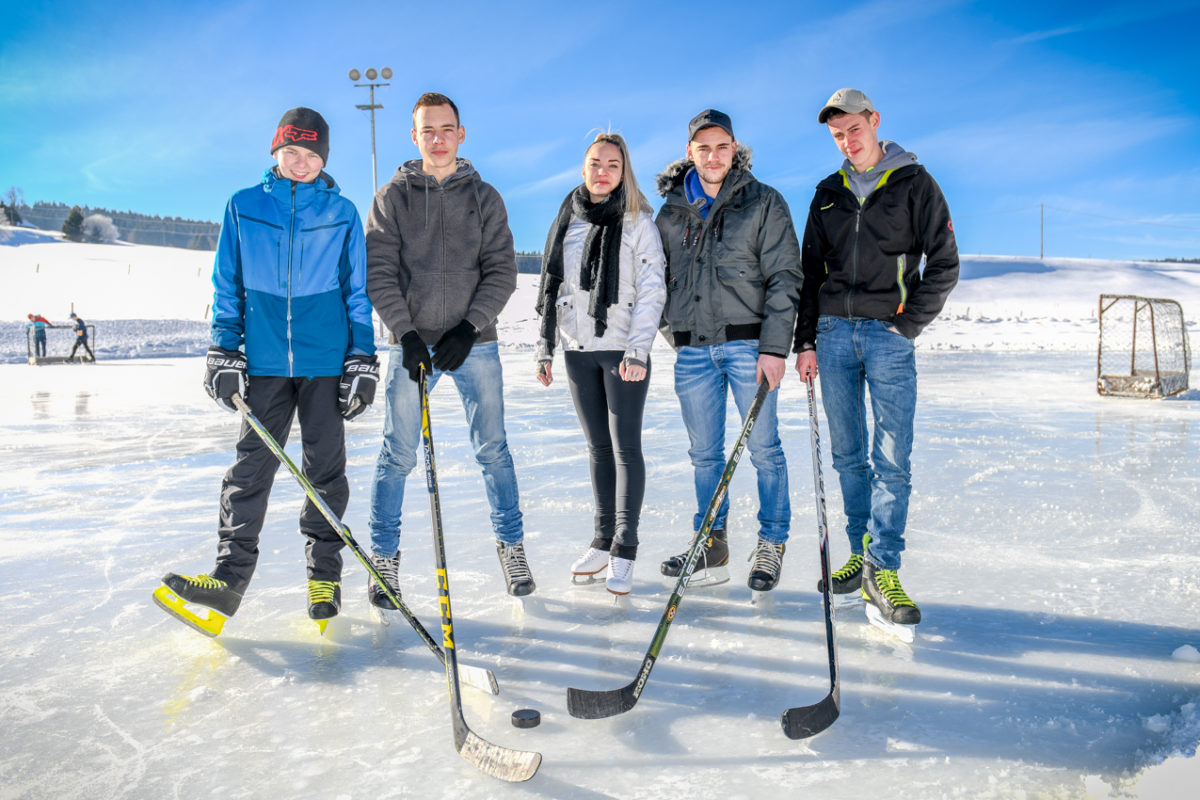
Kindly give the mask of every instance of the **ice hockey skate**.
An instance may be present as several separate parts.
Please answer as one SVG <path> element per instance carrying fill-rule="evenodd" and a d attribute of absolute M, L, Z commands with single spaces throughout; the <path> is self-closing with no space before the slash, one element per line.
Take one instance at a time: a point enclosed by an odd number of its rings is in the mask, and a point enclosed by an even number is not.
<path fill-rule="evenodd" d="M 696 562 L 688 584 L 690 588 L 710 587 L 726 583 L 730 580 L 728 570 L 729 552 L 727 542 L 727 532 L 723 529 L 716 529 L 711 531 Z M 663 576 L 677 579 L 686 563 L 690 549 L 664 561 L 659 566 Z"/>
<path fill-rule="evenodd" d="M 160 608 L 195 630 L 207 636 L 214 637 L 220 633 L 226 619 L 235 613 L 243 596 L 232 590 L 227 583 L 205 574 L 190 576 L 168 573 L 162 580 L 163 585 L 154 590 L 153 599 Z"/>
<path fill-rule="evenodd" d="M 852 553 L 847 563 L 831 574 L 831 595 L 835 608 L 847 608 L 861 605 L 864 601 L 861 592 L 862 567 L 864 562 L 863 555 Z M 817 592 L 824 592 L 823 581 L 818 579 Z"/>
<path fill-rule="evenodd" d="M 915 639 L 916 626 L 921 622 L 920 608 L 907 596 L 900 583 L 897 571 L 877 568 L 867 560 L 863 562 L 861 595 L 864 601 L 868 621 L 874 626 L 906 643 L 912 643 Z"/>
<path fill-rule="evenodd" d="M 329 621 L 339 613 L 340 607 L 340 583 L 333 581 L 310 580 L 308 582 L 308 616 L 316 622 L 320 632 L 324 634 Z"/>
<path fill-rule="evenodd" d="M 368 581 L 367 588 L 369 603 L 369 608 L 373 617 L 380 623 L 386 626 L 390 625 L 392 612 L 399 609 L 388 596 L 384 588 L 376 582 L 374 576 L 368 573 Z M 398 550 L 395 556 L 390 557 L 372 554 L 370 558 L 373 567 L 385 581 L 399 599 L 400 593 L 398 586 L 398 567 L 402 553 Z"/>

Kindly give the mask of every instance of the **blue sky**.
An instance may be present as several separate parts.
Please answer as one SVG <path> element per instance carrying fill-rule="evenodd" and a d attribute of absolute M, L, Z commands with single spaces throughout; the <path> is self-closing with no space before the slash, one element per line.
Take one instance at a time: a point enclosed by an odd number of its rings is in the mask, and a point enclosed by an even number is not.
<path fill-rule="evenodd" d="M 1109 258 L 1200 257 L 1200 69 L 1194 56 L 1200 12 L 1196 2 L 775 2 L 481 3 L 139 2 L 49 2 L 5 5 L 0 41 L 0 192 L 16 185 L 29 203 L 40 200 L 217 221 L 231 192 L 253 183 L 271 162 L 268 145 L 281 112 L 300 104 L 319 109 L 331 124 L 330 172 L 365 217 L 372 195 L 369 116 L 354 106 L 369 99 L 346 75 L 351 68 L 392 67 L 391 86 L 377 90 L 376 134 L 380 184 L 416 152 L 409 137 L 411 104 L 423 90 L 442 91 L 459 103 L 468 135 L 460 151 L 505 197 L 518 249 L 539 250 L 562 197 L 578 180 L 583 151 L 596 129 L 612 128 L 630 140 L 635 173 L 646 191 L 663 165 L 684 154 L 687 119 L 709 105 L 731 114 L 739 140 L 753 149 L 755 176 L 783 191 L 801 230 L 814 184 L 842 161 L 815 114 L 834 89 L 850 85 L 866 90 L 882 113 L 881 133 L 916 153 L 944 189 L 952 210 L 962 253 L 1038 256 L 1043 204 L 1045 256 Z"/>

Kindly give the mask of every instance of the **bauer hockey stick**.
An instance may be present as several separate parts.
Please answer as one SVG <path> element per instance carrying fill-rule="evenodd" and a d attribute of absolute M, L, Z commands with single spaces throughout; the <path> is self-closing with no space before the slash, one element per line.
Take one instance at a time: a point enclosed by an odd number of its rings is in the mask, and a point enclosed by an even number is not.
<path fill-rule="evenodd" d="M 498 779 L 514 782 L 530 780 L 537 771 L 541 762 L 541 753 L 508 748 L 486 741 L 471 730 L 465 721 L 459 689 L 459 673 L 453 629 L 444 541 L 432 437 L 426 373 L 423 365 L 420 371 L 419 388 L 421 408 L 421 427 L 424 450 L 426 481 L 429 494 L 442 634 L 455 746 L 460 755 L 481 771 Z"/>
<path fill-rule="evenodd" d="M 445 666 L 446 654 L 403 601 L 399 594 L 375 568 L 370 559 L 353 537 L 350 530 L 337 516 L 275 439 L 252 412 L 245 400 L 239 394 L 233 394 L 232 401 L 245 420 L 279 461 L 283 464 L 298 482 L 305 494 L 366 569 L 423 641 Z M 485 668 L 470 666 L 462 666 L 463 678 L 465 683 L 492 694 L 498 694 L 499 690 L 494 674 Z"/>
<path fill-rule="evenodd" d="M 782 714 L 781 723 L 785 734 L 792 739 L 800 739 L 815 735 L 829 727 L 840 715 L 840 696 L 839 677 L 831 593 L 831 572 L 828 548 L 828 530 L 825 505 L 825 498 L 820 456 L 820 439 L 812 379 L 810 375 L 806 380 L 809 415 L 810 438 L 814 475 L 814 489 L 818 527 L 820 562 L 825 625 L 831 687 L 825 698 L 814 705 L 789 708 Z"/>
<path fill-rule="evenodd" d="M 701 526 L 696 534 L 674 589 L 638 673 L 631 683 L 618 689 L 597 691 L 573 688 L 567 689 L 568 711 L 572 716 L 585 719 L 605 718 L 630 710 L 638 701 L 661 649 L 705 543 L 710 534 L 719 510 L 763 403 L 769 391 L 769 384 L 765 377 L 759 386 L 742 428 L 709 504 Z"/>

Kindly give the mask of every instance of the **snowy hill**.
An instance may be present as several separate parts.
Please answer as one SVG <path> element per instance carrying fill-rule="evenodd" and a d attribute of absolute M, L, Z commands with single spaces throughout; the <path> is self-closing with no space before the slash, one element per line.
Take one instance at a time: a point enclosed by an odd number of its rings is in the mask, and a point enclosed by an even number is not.
<path fill-rule="evenodd" d="M 613 720 L 576 720 L 566 713 L 565 687 L 612 689 L 633 678 L 671 591 L 656 565 L 686 545 L 694 504 L 686 442 L 672 388 L 670 349 L 657 345 L 645 420 L 649 490 L 633 594 L 618 603 L 600 587 L 571 587 L 566 570 L 590 539 L 592 504 L 584 445 L 564 381 L 544 389 L 532 378 L 533 276 L 524 276 L 502 319 L 506 423 L 517 469 L 536 594 L 518 602 L 503 593 L 482 487 L 456 394 L 447 380 L 431 396 L 459 657 L 497 673 L 500 696 L 463 690 L 467 720 L 486 740 L 543 753 L 543 767 L 529 783 L 511 787 L 478 773 L 453 751 L 444 682 L 436 661 L 403 621 L 382 629 L 366 611 L 363 570 L 347 556 L 342 613 L 322 639 L 304 614 L 303 552 L 294 521 L 303 496 L 286 473 L 277 478 L 254 582 L 238 614 L 210 641 L 166 617 L 149 599 L 163 572 L 211 569 L 218 487 L 231 458 L 238 420 L 216 408 L 200 389 L 212 254 L 127 245 L 76 245 L 0 228 L 0 384 L 0 585 L 6 589 L 5 646 L 0 654 L 0 798 L 361 798 L 776 798 L 1179 798 L 1200 782 L 1200 626 L 1200 557 L 1194 544 L 1200 511 L 1200 391 L 1167 402 L 1098 397 L 1094 389 L 1097 294 L 1126 292 L 1179 299 L 1194 339 L 1200 314 L 1200 265 L 969 257 L 946 312 L 919 340 L 920 391 L 905 585 L 926 613 L 916 644 L 904 647 L 863 622 L 861 610 L 838 611 L 842 716 L 828 731 L 809 741 L 788 741 L 778 726 L 784 708 L 818 701 L 828 688 L 806 400 L 793 372 L 780 388 L 780 417 L 791 487 L 793 523 L 780 587 L 755 605 L 745 582 L 757 511 L 752 466 L 741 466 L 731 488 L 731 583 L 687 592 L 639 706 Z M 405 509 L 401 590 L 426 627 L 438 627 L 428 505 L 423 481 L 414 473 Z M 97 328 L 99 364 L 32 368 L 24 363 L 25 313 L 64 320 L 72 305 Z M 348 426 L 349 525 L 362 543 L 383 413 L 377 406 Z M 838 488 L 825 443 L 825 478 L 834 562 L 847 556 Z M 519 731 L 508 720 L 522 706 L 541 709 L 541 726 Z"/>
<path fill-rule="evenodd" d="M 101 352 L 110 357 L 198 354 L 206 345 L 206 327 L 212 295 L 211 276 L 213 253 L 150 246 L 74 244 L 52 233 L 0 227 L 0 277 L 8 289 L 0 298 L 0 321 L 24 321 L 27 313 L 41 313 L 54 320 L 65 320 L 72 307 L 91 322 L 104 322 L 107 329 L 98 331 Z M 960 281 L 941 316 L 920 336 L 918 347 L 932 350 L 1095 351 L 1097 332 L 1097 300 L 1100 293 L 1172 298 L 1182 304 L 1190 332 L 1200 331 L 1200 263 L 1119 262 L 1083 259 L 1036 259 L 994 256 L 963 256 Z M 519 288 L 501 318 L 503 343 L 531 347 L 537 335 L 533 309 L 537 276 L 519 275 Z M 12 336 L 4 335 L 0 359 L 13 361 Z M 22 339 L 19 354 L 22 361 L 25 349 Z"/>

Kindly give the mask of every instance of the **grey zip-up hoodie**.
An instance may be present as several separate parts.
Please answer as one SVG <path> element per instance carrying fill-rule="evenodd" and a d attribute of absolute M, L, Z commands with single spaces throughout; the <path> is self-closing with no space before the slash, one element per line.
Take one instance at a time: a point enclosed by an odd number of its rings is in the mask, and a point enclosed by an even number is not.
<path fill-rule="evenodd" d="M 851 189 L 862 203 L 874 190 L 885 172 L 910 164 L 918 163 L 917 157 L 893 141 L 884 140 L 879 142 L 884 154 L 879 163 L 862 173 L 857 172 L 849 159 L 844 160 L 842 169 L 845 173 Z"/>
<path fill-rule="evenodd" d="M 367 291 L 374 307 L 389 330 L 392 344 L 406 333 L 415 330 L 427 345 L 435 344 L 442 334 L 466 318 L 480 333 L 480 343 L 497 340 L 495 321 L 515 289 L 517 272 L 512 235 L 508 225 L 506 208 L 498 192 L 481 178 L 467 159 L 457 159 L 457 171 L 440 183 L 422 171 L 420 158 L 402 164 L 390 182 L 378 192 L 366 223 Z"/>

